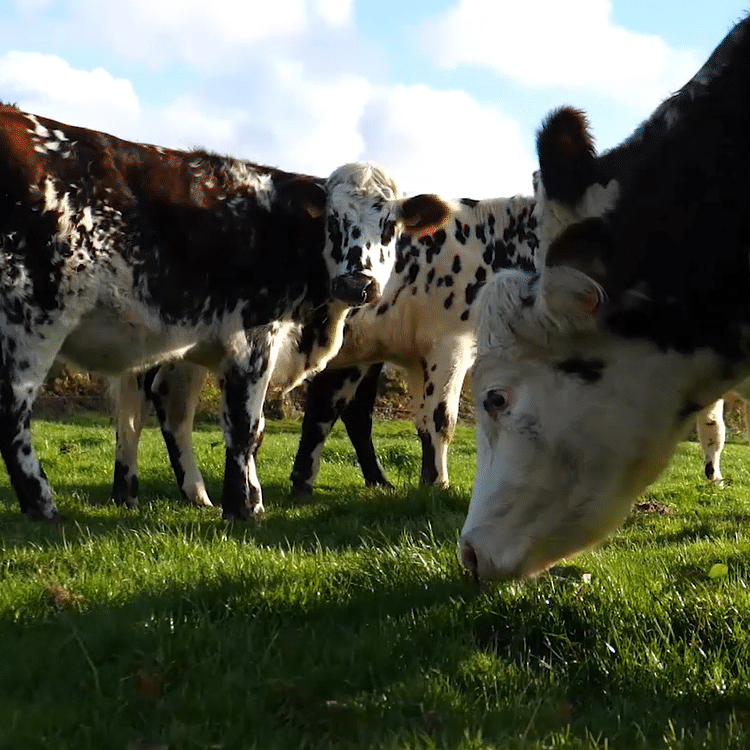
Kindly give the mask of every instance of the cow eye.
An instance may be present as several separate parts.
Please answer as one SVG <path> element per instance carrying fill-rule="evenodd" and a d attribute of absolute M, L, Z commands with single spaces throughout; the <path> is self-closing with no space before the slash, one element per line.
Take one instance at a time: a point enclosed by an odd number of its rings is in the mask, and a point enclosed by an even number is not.
<path fill-rule="evenodd" d="M 491 418 L 495 419 L 509 408 L 510 402 L 510 394 L 505 389 L 494 389 L 487 392 L 483 404 L 484 408 Z"/>

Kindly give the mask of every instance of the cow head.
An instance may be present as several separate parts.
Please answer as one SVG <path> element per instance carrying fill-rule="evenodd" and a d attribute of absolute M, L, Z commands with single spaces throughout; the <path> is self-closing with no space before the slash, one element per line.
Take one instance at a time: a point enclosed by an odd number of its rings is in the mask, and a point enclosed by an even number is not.
<path fill-rule="evenodd" d="M 542 571 L 559 559 L 596 543 L 620 524 L 638 495 L 659 475 L 697 412 L 746 375 L 747 366 L 728 356 L 716 343 L 718 337 L 731 344 L 714 311 L 703 319 L 692 287 L 680 274 L 679 251 L 689 252 L 690 233 L 700 231 L 693 215 L 683 231 L 681 225 L 680 184 L 652 154 L 665 152 L 657 148 L 645 155 L 629 144 L 628 160 L 618 153 L 596 157 L 583 115 L 571 109 L 555 113 L 539 134 L 540 179 L 536 181 L 543 264 L 540 273 L 502 272 L 485 286 L 480 302 L 476 359 L 471 379 L 477 411 L 478 466 L 468 513 L 461 535 L 461 562 L 481 579 L 524 577 Z M 683 146 L 669 141 L 671 164 L 675 164 Z M 679 233 L 673 249 L 663 250 L 671 239 L 664 227 Z M 672 253 L 667 266 L 659 253 Z"/>
<path fill-rule="evenodd" d="M 437 225 L 447 216 L 448 208 L 434 196 L 418 196 L 409 199 L 401 198 L 399 190 L 395 183 L 381 168 L 369 163 L 354 163 L 342 166 L 333 172 L 326 184 L 328 197 L 326 237 L 326 258 L 330 265 L 333 295 L 350 305 L 356 306 L 377 300 L 381 294 L 395 262 L 397 229 L 401 227 L 417 233 L 424 232 Z"/>

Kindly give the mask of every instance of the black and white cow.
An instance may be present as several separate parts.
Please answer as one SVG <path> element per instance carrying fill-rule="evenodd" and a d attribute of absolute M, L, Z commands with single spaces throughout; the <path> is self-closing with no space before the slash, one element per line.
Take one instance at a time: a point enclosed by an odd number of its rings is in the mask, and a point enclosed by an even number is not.
<path fill-rule="evenodd" d="M 51 490 L 32 446 L 29 425 L 32 401 L 57 356 L 84 369 L 113 374 L 144 369 L 169 359 L 184 358 L 214 367 L 220 372 L 226 457 L 222 504 L 225 518 L 242 518 L 263 509 L 252 456 L 262 433 L 262 404 L 272 371 L 288 388 L 322 367 L 340 346 L 347 307 L 377 297 L 394 259 L 362 248 L 348 256 L 325 240 L 325 181 L 199 151 L 185 152 L 126 142 L 102 133 L 65 125 L 3 105 L 0 111 L 0 449 L 22 511 L 34 518 L 55 519 L 58 514 Z"/>
<path fill-rule="evenodd" d="M 597 156 L 584 114 L 568 107 L 555 111 L 537 136 L 541 178 L 538 209 L 543 267 L 538 275 L 513 271 L 498 275 L 483 292 L 473 386 L 478 412 L 478 467 L 471 501 L 461 537 L 462 562 L 480 578 L 529 576 L 597 541 L 619 525 L 640 492 L 658 477 L 696 415 L 732 388 L 746 396 L 750 370 L 750 18 L 745 18 L 731 31 L 692 80 L 670 98 L 621 146 Z"/>
<path fill-rule="evenodd" d="M 298 493 L 309 494 L 318 471 L 323 444 L 338 417 L 342 417 L 368 485 L 388 485 L 372 444 L 372 415 L 378 379 L 384 360 L 397 364 L 404 372 L 412 404 L 412 417 L 422 445 L 421 482 L 448 487 L 447 452 L 457 419 L 460 391 L 467 371 L 473 361 L 478 291 L 500 268 L 534 269 L 534 253 L 538 244 L 532 198 L 448 201 L 425 195 L 420 200 L 434 202 L 433 214 L 444 217 L 432 232 L 417 237 L 404 228 L 397 239 L 395 267 L 379 301 L 358 308 L 348 313 L 343 346 L 324 371 L 315 376 L 308 386 L 305 416 L 291 479 Z M 395 212 L 410 199 L 399 199 L 383 205 L 382 210 Z"/>
<path fill-rule="evenodd" d="M 147 400 L 154 404 L 170 459 L 183 500 L 200 505 L 211 505 L 200 470 L 195 461 L 192 444 L 193 416 L 208 370 L 188 361 L 175 361 L 154 369 L 139 377 L 129 374 L 118 379 L 113 385 L 117 423 L 116 458 L 112 497 L 117 502 L 131 506 L 137 504 L 137 450 Z M 408 227 L 413 232 L 427 231 L 442 220 L 447 209 L 442 202 L 428 195 L 402 200 L 394 181 L 377 166 L 369 163 L 357 163 L 343 166 L 336 170 L 325 184 L 328 199 L 327 208 L 326 235 L 331 254 L 337 258 L 374 258 L 368 264 L 393 265 L 398 227 Z"/>

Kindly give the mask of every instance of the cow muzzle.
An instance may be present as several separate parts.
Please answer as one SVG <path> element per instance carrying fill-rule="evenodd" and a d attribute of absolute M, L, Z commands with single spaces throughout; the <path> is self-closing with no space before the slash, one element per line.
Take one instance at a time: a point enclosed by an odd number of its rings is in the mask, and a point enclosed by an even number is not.
<path fill-rule="evenodd" d="M 331 288 L 332 293 L 335 298 L 351 306 L 359 306 L 377 300 L 381 294 L 378 282 L 374 278 L 363 273 L 350 273 L 334 277 Z"/>

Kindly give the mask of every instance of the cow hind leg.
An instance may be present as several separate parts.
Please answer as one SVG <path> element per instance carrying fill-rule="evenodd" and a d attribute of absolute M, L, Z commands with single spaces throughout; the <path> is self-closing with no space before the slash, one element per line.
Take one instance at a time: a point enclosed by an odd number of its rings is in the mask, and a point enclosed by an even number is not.
<path fill-rule="evenodd" d="M 30 351 L 22 350 L 17 341 L 4 338 L 0 340 L 0 442 L 0 452 L 6 465 L 10 481 L 18 499 L 21 512 L 35 520 L 58 521 L 60 518 L 49 483 L 32 444 L 30 426 L 31 413 L 34 399 L 54 359 L 55 353 L 36 350 L 37 357 L 33 357 Z"/>
<path fill-rule="evenodd" d="M 315 480 L 319 472 L 321 455 L 324 444 L 334 425 L 345 407 L 353 398 L 365 372 L 364 368 L 355 366 L 335 369 L 327 369 L 319 373 L 308 383 L 304 416 L 298 448 L 290 477 L 293 491 L 296 495 L 311 495 Z"/>
<path fill-rule="evenodd" d="M 725 440 L 725 425 L 723 417 L 723 399 L 719 399 L 701 412 L 697 418 L 697 436 L 703 452 L 704 460 L 704 472 L 707 479 L 714 484 L 720 486 L 724 483 L 720 468 L 720 459 Z"/>
<path fill-rule="evenodd" d="M 360 380 L 354 395 L 345 405 L 341 416 L 351 442 L 354 448 L 365 482 L 367 486 L 375 486 L 392 487 L 386 476 L 376 454 L 372 438 L 374 405 L 377 394 L 378 380 L 383 367 L 383 363 L 377 363 L 367 368 Z"/>
<path fill-rule="evenodd" d="M 125 374 L 110 381 L 110 391 L 114 404 L 116 428 L 114 472 L 111 499 L 117 504 L 132 508 L 138 504 L 138 479 L 137 452 L 142 429 L 146 400 L 142 389 L 139 385 L 137 376 L 133 374 Z"/>
<path fill-rule="evenodd" d="M 144 379 L 144 391 L 154 406 L 171 465 L 183 500 L 188 503 L 203 506 L 212 506 L 202 475 L 195 459 L 192 436 L 195 412 L 208 371 L 202 366 L 180 361 L 165 365 L 148 372 Z"/>

